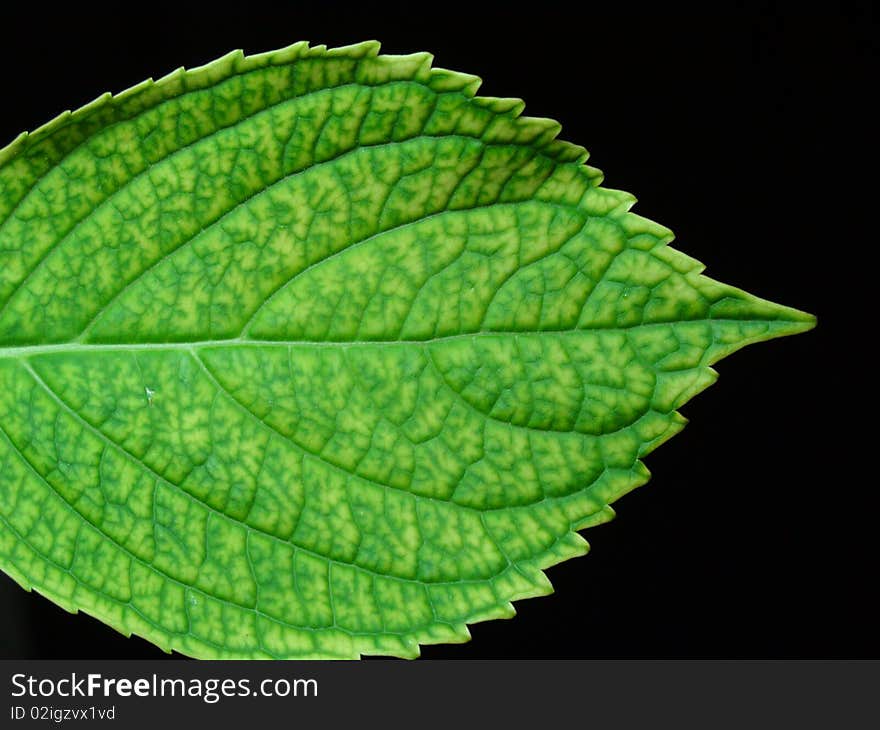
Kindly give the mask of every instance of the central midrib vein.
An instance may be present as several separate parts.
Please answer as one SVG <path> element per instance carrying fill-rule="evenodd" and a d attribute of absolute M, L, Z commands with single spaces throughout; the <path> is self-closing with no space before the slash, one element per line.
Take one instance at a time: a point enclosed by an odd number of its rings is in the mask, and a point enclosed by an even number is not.
<path fill-rule="evenodd" d="M 400 346 L 420 346 L 440 342 L 472 338 L 501 337 L 553 334 L 563 335 L 573 332 L 586 332 L 590 330 L 559 330 L 561 331 L 481 332 L 453 335 L 420 340 L 415 339 L 403 340 L 348 340 L 344 341 L 316 340 L 268 340 L 236 338 L 179 342 L 90 343 L 74 341 L 50 344 L 18 345 L 0 347 L 0 358 L 17 358 L 56 353 L 151 351 L 179 350 L 184 351 L 199 349 L 255 346 L 264 347 L 289 347 L 294 346 L 336 348 L 375 346 L 379 347 Z"/>
<path fill-rule="evenodd" d="M 687 320 L 663 321 L 640 323 L 627 326 L 599 326 L 593 325 L 568 329 L 530 330 L 487 330 L 421 339 L 376 340 L 268 340 L 245 338 L 233 338 L 191 341 L 112 343 L 93 343 L 74 340 L 62 343 L 21 345 L 9 345 L 0 347 L 0 359 L 17 358 L 60 353 L 148 351 L 164 351 L 171 350 L 188 351 L 198 349 L 256 346 L 261 347 L 313 347 L 332 348 L 367 347 L 422 346 L 458 340 L 542 336 L 560 336 L 630 331 L 634 329 L 695 324 L 708 324 L 726 322 L 759 321 L 771 326 L 775 323 L 796 328 L 800 323 L 806 328 L 806 323 L 783 319 L 773 320 L 745 320 L 733 318 L 710 317 Z"/>
<path fill-rule="evenodd" d="M 415 339 L 391 340 L 348 340 L 344 341 L 316 340 L 267 340 L 239 338 L 177 342 L 94 343 L 74 341 L 61 343 L 5 346 L 0 348 L 0 358 L 17 358 L 56 353 L 151 351 L 162 351 L 173 350 L 188 351 L 198 349 L 254 346 L 263 347 L 289 347 L 294 346 L 336 348 L 374 346 L 378 347 L 401 346 L 420 346 L 440 342 L 473 338 L 518 336 L 519 335 L 563 334 L 580 331 L 585 332 L 589 330 L 559 330 L 561 331 L 481 332 L 452 335 L 420 340 Z"/>

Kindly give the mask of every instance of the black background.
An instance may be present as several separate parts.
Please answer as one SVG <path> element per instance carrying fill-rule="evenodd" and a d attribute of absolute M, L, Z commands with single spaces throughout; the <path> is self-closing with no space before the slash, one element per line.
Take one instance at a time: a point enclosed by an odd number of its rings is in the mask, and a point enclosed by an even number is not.
<path fill-rule="evenodd" d="M 516 619 L 473 625 L 471 644 L 423 648 L 425 658 L 704 657 L 880 657 L 876 473 L 871 416 L 875 390 L 876 290 L 866 261 L 878 244 L 869 217 L 877 192 L 873 179 L 877 44 L 874 11 L 851 9 L 806 16 L 766 4 L 723 15 L 647 12 L 613 13 L 553 3 L 457 6 L 439 2 L 353 6 L 324 1 L 319 7 L 289 3 L 287 12 L 185 8 L 66 13 L 41 6 L 2 12 L 0 145 L 106 90 L 118 91 L 181 66 L 197 66 L 235 48 L 258 53 L 302 39 L 336 46 L 375 37 L 389 54 L 431 50 L 438 65 L 482 76 L 484 95 L 524 97 L 529 115 L 553 117 L 563 123 L 563 138 L 585 145 L 610 186 L 631 191 L 641 199 L 635 210 L 676 230 L 678 248 L 708 264 L 708 275 L 819 316 L 819 327 L 811 333 L 750 347 L 720 364 L 721 381 L 682 409 L 692 425 L 648 458 L 652 482 L 617 503 L 618 520 L 587 532 L 593 552 L 549 570 L 556 594 L 518 603 Z M 126 639 L 87 616 L 72 616 L 0 575 L 0 658 L 133 658 L 166 656 L 141 639 Z"/>

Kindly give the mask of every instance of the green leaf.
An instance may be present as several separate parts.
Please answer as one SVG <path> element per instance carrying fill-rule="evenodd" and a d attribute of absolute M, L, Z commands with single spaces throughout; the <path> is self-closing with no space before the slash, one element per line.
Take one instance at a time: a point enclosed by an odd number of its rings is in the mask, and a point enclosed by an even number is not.
<path fill-rule="evenodd" d="M 511 601 L 552 592 L 542 569 L 587 551 L 577 531 L 609 520 L 612 501 L 649 479 L 641 458 L 685 425 L 676 409 L 716 379 L 711 364 L 746 344 L 810 329 L 814 318 L 703 277 L 700 263 L 670 248 L 671 232 L 630 212 L 634 197 L 604 187 L 582 148 L 557 140 L 556 122 L 522 117 L 522 101 L 476 97 L 478 78 L 431 68 L 429 55 L 379 56 L 376 42 L 330 50 L 301 44 L 251 58 L 236 52 L 206 66 L 105 96 L 18 139 L 0 153 L 0 568 L 69 610 L 85 610 L 120 631 L 196 657 L 356 657 L 362 654 L 418 655 L 420 643 L 465 641 L 469 622 L 514 615 Z"/>

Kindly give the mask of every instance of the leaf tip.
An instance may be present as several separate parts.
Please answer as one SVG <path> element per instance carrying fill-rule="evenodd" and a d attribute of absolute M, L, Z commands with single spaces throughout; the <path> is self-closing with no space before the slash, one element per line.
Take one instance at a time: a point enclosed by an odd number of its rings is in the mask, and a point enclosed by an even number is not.
<path fill-rule="evenodd" d="M 786 320 L 791 331 L 790 334 L 795 334 L 808 331 L 814 329 L 818 323 L 818 319 L 816 315 L 792 308 L 786 307 Z"/>

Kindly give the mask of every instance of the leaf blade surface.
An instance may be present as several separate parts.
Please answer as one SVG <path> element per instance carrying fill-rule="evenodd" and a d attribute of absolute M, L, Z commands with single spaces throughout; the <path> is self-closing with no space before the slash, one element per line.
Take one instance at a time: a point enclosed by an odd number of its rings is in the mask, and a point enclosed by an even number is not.
<path fill-rule="evenodd" d="M 587 551 L 578 530 L 609 519 L 611 502 L 649 478 L 641 458 L 685 425 L 676 409 L 715 379 L 712 363 L 746 344 L 811 328 L 813 318 L 706 278 L 699 263 L 669 247 L 670 231 L 630 212 L 633 196 L 605 188 L 583 149 L 557 140 L 558 124 L 522 117 L 522 102 L 476 97 L 476 78 L 432 68 L 429 55 L 379 56 L 377 43 L 330 50 L 299 45 L 253 58 L 234 53 L 196 71 L 180 71 L 60 118 L 0 152 L 0 463 L 0 566 L 23 585 L 165 648 L 203 657 L 351 657 L 371 653 L 416 656 L 420 643 L 467 640 L 467 622 L 512 615 L 511 601 L 552 591 L 542 569 Z"/>

